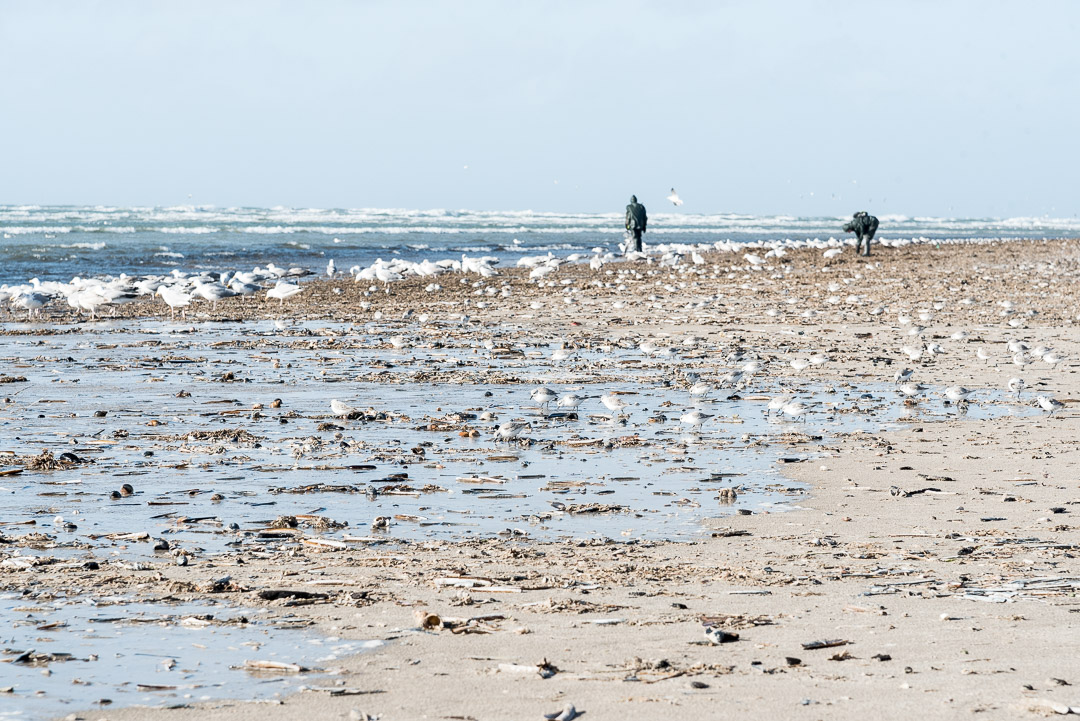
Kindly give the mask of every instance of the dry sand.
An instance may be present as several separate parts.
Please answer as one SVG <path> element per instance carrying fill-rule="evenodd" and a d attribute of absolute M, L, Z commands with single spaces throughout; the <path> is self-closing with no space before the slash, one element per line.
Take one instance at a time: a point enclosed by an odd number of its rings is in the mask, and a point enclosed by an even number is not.
<path fill-rule="evenodd" d="M 798 511 L 718 517 L 715 537 L 699 543 L 577 544 L 502 540 L 389 544 L 365 550 L 320 552 L 304 546 L 274 559 L 177 567 L 167 563 L 143 572 L 57 573 L 46 567 L 4 574 L 5 590 L 41 583 L 58 591 L 86 586 L 197 598 L 211 577 L 230 574 L 234 589 L 216 595 L 243 605 L 283 605 L 257 599 L 260 589 L 310 589 L 307 581 L 336 579 L 329 601 L 291 607 L 335 636 L 388 641 L 382 648 L 347 660 L 339 675 L 315 678 L 311 690 L 274 702 L 216 702 L 175 709 L 101 709 L 75 714 L 85 719 L 356 719 L 539 719 L 572 703 L 589 720 L 731 717 L 813 719 L 1019 717 L 1053 714 L 1053 704 L 1080 706 L 1080 608 L 1078 418 L 1074 404 L 1052 416 L 911 424 L 901 430 L 848 436 L 830 444 L 821 458 L 784 467 L 813 491 Z M 570 346 L 616 335 L 696 334 L 748 345 L 785 330 L 801 332 L 834 360 L 817 372 L 825 382 L 890 381 L 896 368 L 912 365 L 900 353 L 895 313 L 942 303 L 924 340 L 946 344 L 949 353 L 917 367 L 924 382 L 998 388 L 1019 371 L 1008 365 L 1003 341 L 1017 336 L 1055 347 L 1067 357 L 1057 370 L 1032 366 L 1022 373 L 1034 389 L 1064 400 L 1076 395 L 1080 334 L 1076 326 L 1079 245 L 1062 242 L 881 249 L 867 262 L 848 254 L 826 264 L 817 252 L 797 252 L 784 259 L 789 272 L 747 271 L 729 256 L 707 258 L 725 266 L 719 277 L 646 277 L 625 289 L 584 289 L 571 306 L 558 305 L 564 288 L 534 289 L 515 271 L 496 279 L 513 287 L 512 302 L 466 311 L 481 325 L 508 318 L 563 338 Z M 451 280 L 442 294 L 425 294 L 417 280 L 362 298 L 351 283 L 319 281 L 296 302 L 222 304 L 218 315 L 354 319 L 380 311 L 389 319 L 407 312 L 450 315 L 474 289 Z M 1046 576 L 1073 581 L 1041 588 L 1016 585 L 1007 603 L 971 598 L 982 590 Z M 974 357 L 975 345 L 948 340 L 961 327 L 995 350 L 999 364 L 985 364 Z M 818 314 L 771 319 L 762 313 L 790 296 Z M 498 592 L 439 585 L 450 577 L 475 577 L 502 587 Z M 704 618 L 739 637 L 715 646 L 706 640 Z M 583 267 L 561 270 L 557 278 L 612 279 Z M 442 628 L 417 628 L 420 608 L 441 617 Z M 702 310 L 685 305 L 711 293 L 723 299 Z M 853 293 L 868 299 L 859 307 L 827 299 Z M 649 311 L 648 293 L 662 297 L 664 313 Z M 1016 315 L 1001 316 L 1000 300 L 1015 302 Z M 534 297 L 548 302 L 542 314 L 527 309 Z M 877 304 L 888 304 L 887 318 L 867 315 Z M 546 663 L 559 670 L 545 679 L 534 667 Z M 803 647 L 817 641 L 845 642 L 821 650 Z M 136 317 L 152 309 L 134 304 L 123 311 Z M 1005 325 L 1009 317 L 1024 318 L 1021 330 Z M 687 286 L 663 291 L 656 280 Z M 624 310 L 610 307 L 615 298 L 628 299 Z"/>

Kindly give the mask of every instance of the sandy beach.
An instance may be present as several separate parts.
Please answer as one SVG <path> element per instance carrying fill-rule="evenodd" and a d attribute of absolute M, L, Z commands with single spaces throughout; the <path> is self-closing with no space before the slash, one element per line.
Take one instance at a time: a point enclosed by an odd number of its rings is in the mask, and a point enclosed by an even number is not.
<path fill-rule="evenodd" d="M 664 464 L 692 468 L 695 479 L 720 470 L 694 460 L 738 452 L 766 454 L 772 472 L 786 479 L 784 501 L 743 507 L 720 492 L 763 493 L 733 460 L 728 473 L 664 501 L 694 506 L 699 532 L 690 540 L 663 540 L 664 514 L 603 509 L 607 479 L 575 498 L 584 528 L 590 512 L 637 531 L 604 539 L 576 529 L 563 538 L 535 532 L 401 538 L 407 519 L 373 530 L 368 516 L 339 517 L 334 503 L 319 501 L 316 516 L 347 522 L 361 542 L 321 541 L 320 530 L 294 520 L 273 543 L 254 551 L 249 543 L 205 553 L 188 541 L 134 564 L 125 554 L 143 538 L 95 539 L 118 553 L 69 545 L 86 530 L 58 531 L 46 497 L 0 525 L 0 590 L 26 607 L 61 598 L 119 596 L 162 604 L 206 600 L 302 619 L 323 636 L 385 643 L 299 675 L 306 687 L 279 698 L 198 701 L 198 691 L 163 695 L 157 707 L 71 708 L 70 719 L 472 719 L 542 718 L 571 706 L 588 721 L 669 718 L 1022 718 L 1080 711 L 1080 616 L 1078 397 L 1080 244 L 1066 240 L 877 248 L 869 259 L 797 249 L 754 265 L 738 254 L 706 253 L 703 263 L 615 262 L 593 271 L 587 264 L 565 264 L 538 286 L 523 268 L 499 268 L 499 276 L 447 275 L 436 293 L 420 277 L 389 284 L 313 278 L 284 303 L 258 296 L 193 305 L 169 327 L 197 340 L 200 325 L 279 322 L 283 336 L 227 347 L 277 368 L 272 351 L 288 346 L 326 361 L 326 380 L 417 387 L 432 397 L 498 385 L 525 408 L 534 387 L 575 385 L 596 396 L 627 378 L 682 396 L 669 407 L 635 408 L 625 424 L 588 420 L 607 411 L 594 400 L 557 437 L 539 411 L 516 411 L 535 423 L 518 441 L 496 444 L 491 429 L 514 413 L 483 423 L 483 396 L 453 406 L 461 418 L 392 454 L 365 434 L 391 408 L 366 398 L 353 417 L 333 418 L 328 405 L 340 386 L 306 386 L 320 401 L 307 409 L 274 404 L 275 395 L 232 405 L 227 435 L 191 440 L 191 467 L 168 466 L 205 490 L 198 474 L 219 462 L 204 449 L 216 442 L 238 476 L 270 500 L 269 486 L 245 462 L 241 428 L 261 438 L 270 424 L 288 423 L 295 438 L 316 438 L 297 460 L 317 465 L 368 462 L 340 443 L 364 444 L 385 480 L 402 471 L 412 487 L 434 482 L 434 465 L 462 461 L 445 438 L 480 431 L 476 476 L 511 471 L 490 458 L 510 454 L 514 474 L 544 466 L 605 474 L 605 446 L 640 464 L 640 477 L 664 489 Z M 90 337 L 85 363 L 100 365 L 123 328 L 168 323 L 166 305 L 137 301 L 96 325 L 55 306 L 41 320 L 6 319 L 1 415 L 13 437 L 36 424 L 43 399 L 74 402 L 87 385 L 47 381 L 51 363 L 68 352 L 34 348 L 76 333 Z M 126 421 L 130 436 L 79 434 L 34 449 L 80 456 L 91 438 L 114 438 L 153 473 L 189 434 L 163 411 L 155 439 L 134 440 L 157 417 Z M 687 408 L 684 365 L 716 385 L 749 362 L 759 363 L 728 399 L 715 399 L 695 439 L 662 434 Z M 752 404 L 757 419 L 778 387 L 826 398 L 803 418 L 778 422 L 763 433 L 741 431 L 726 402 Z M 71 464 L 35 462 L 41 453 L 9 449 L 0 485 L 31 496 L 80 471 Z M 207 384 L 186 380 L 193 406 L 237 398 L 248 365 L 206 364 Z M 386 367 L 341 365 L 357 347 L 342 330 L 318 331 L 319 325 L 354 324 Z M 398 335 L 414 347 L 459 355 L 427 366 L 393 352 Z M 925 389 L 909 401 L 895 391 L 894 374 L 905 367 Z M 161 375 L 161 353 L 147 348 L 143 366 L 125 365 L 117 373 Z M 956 384 L 975 391 L 970 408 L 943 403 L 942 391 Z M 159 529 L 121 524 L 116 516 L 111 530 L 160 537 Z M 1040 394 L 1064 404 L 1052 414 L 1031 405 Z M 33 688 L 8 688 L 3 705 L 29 698 Z M 1052 364 L 1031 355 L 1036 346 L 1051 348 L 1062 360 Z M 821 427 L 818 418 L 847 416 L 861 424 Z M 323 481 L 315 471 L 289 477 L 292 486 Z M 95 487 L 103 495 L 126 481 L 119 473 Z M 41 669 L 80 662 L 30 657 Z M 7 648 L 0 661 L 15 664 L 26 648 Z M 154 474 L 130 480 L 138 491 L 154 486 Z M 435 422 L 410 416 L 400 433 Z M 1025 379 L 1019 396 L 1005 387 L 1012 376 Z M 93 401 L 109 414 L 127 401 Z M 559 347 L 572 354 L 564 364 L 549 359 Z M 216 530 L 232 539 L 224 509 Z M 1008 342 L 1028 343 L 1018 361 Z M 155 387 L 131 385 L 133 399 Z M 39 642 L 36 653 L 65 650 Z M 145 468 L 125 460 L 116 471 Z"/>

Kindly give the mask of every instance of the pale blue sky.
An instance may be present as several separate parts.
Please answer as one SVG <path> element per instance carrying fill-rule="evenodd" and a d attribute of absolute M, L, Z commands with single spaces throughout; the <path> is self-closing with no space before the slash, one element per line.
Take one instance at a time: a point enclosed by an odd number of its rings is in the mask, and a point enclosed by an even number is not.
<path fill-rule="evenodd" d="M 0 136 L 3 140 L 0 203 L 199 204 L 619 211 L 632 191 L 658 211 L 671 185 L 687 200 L 682 211 L 838 215 L 864 208 L 883 214 L 982 216 L 1048 215 L 1069 218 L 1080 212 L 1077 188 L 1080 57 L 1077 2 L 627 2 L 360 2 L 58 2 L 0 0 Z"/>

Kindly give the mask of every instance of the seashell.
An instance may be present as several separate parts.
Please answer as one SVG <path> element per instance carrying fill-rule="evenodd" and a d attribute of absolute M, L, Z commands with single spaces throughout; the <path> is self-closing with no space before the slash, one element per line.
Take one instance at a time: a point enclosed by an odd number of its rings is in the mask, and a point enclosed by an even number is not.
<path fill-rule="evenodd" d="M 438 629 L 442 627 L 442 620 L 438 615 L 423 608 L 414 610 L 414 617 L 418 625 L 421 629 L 428 630 Z"/>

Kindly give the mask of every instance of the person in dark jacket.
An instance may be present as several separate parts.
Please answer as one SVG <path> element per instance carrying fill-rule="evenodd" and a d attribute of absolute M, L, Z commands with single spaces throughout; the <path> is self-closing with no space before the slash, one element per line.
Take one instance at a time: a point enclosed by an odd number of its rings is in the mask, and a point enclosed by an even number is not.
<path fill-rule="evenodd" d="M 878 219 L 864 211 L 861 211 L 854 214 L 852 220 L 843 226 L 843 232 L 852 232 L 856 234 L 857 242 L 857 250 L 861 255 L 870 256 L 870 243 L 878 229 L 879 223 Z M 865 247 L 862 246 L 865 239 Z"/>
<path fill-rule="evenodd" d="M 636 195 L 632 195 L 630 199 L 630 204 L 626 206 L 626 221 L 625 226 L 627 231 L 632 237 L 632 249 L 628 243 L 627 253 L 632 250 L 639 252 L 642 250 L 642 235 L 646 231 L 647 219 L 646 207 L 637 201 Z"/>

